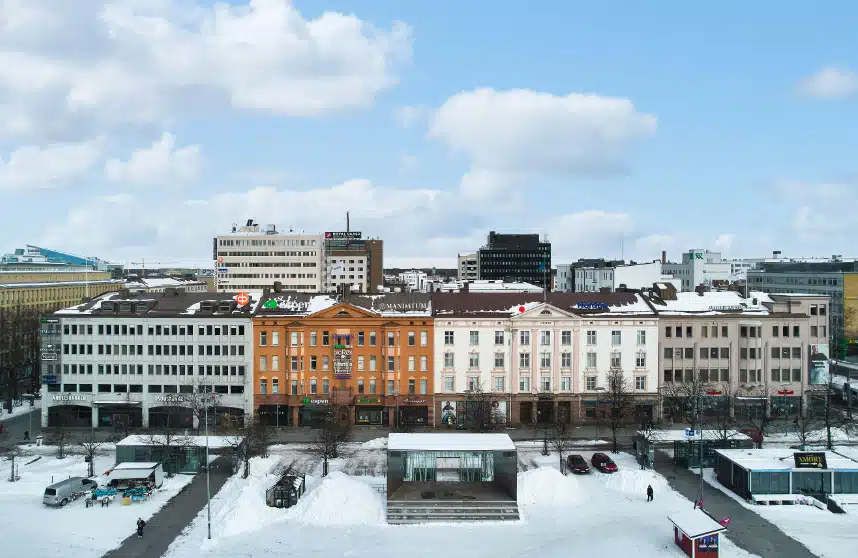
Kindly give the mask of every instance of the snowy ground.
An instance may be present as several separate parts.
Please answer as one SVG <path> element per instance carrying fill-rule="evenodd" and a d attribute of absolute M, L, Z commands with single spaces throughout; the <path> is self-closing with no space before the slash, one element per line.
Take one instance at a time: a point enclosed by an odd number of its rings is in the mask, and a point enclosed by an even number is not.
<path fill-rule="evenodd" d="M 796 445 L 800 443 L 799 435 L 793 432 L 778 432 L 766 435 L 764 442 L 764 447 L 774 445 L 778 446 L 785 445 Z M 844 429 L 838 428 L 833 428 L 831 434 L 833 443 L 837 443 L 854 442 L 858 441 L 858 432 L 850 432 Z M 824 428 L 807 433 L 806 442 L 809 447 L 818 446 L 824 446 L 827 442 L 827 432 Z"/>
<path fill-rule="evenodd" d="M 206 520 L 203 512 L 170 548 L 167 558 L 299 556 L 399 557 L 432 557 L 454 554 L 473 558 L 507 556 L 543 558 L 573 554 L 599 556 L 626 555 L 632 548 L 638 556 L 679 558 L 684 555 L 673 543 L 673 532 L 666 516 L 674 511 L 691 508 L 690 502 L 672 491 L 663 477 L 651 471 L 640 471 L 632 456 L 623 453 L 615 456 L 621 471 L 612 475 L 563 476 L 557 471 L 558 457 L 540 458 L 537 448 L 524 448 L 527 471 L 519 474 L 519 502 L 524 520 L 515 523 L 388 526 L 384 519 L 384 497 L 374 486 L 383 486 L 384 476 L 356 476 L 344 474 L 353 464 L 363 462 L 375 472 L 376 454 L 383 455 L 381 442 L 371 441 L 366 448 L 354 448 L 349 457 L 334 461 L 333 473 L 323 480 L 318 477 L 318 463 L 304 460 L 296 446 L 276 446 L 269 458 L 253 460 L 250 479 L 231 478 L 212 502 L 213 540 L 206 540 Z M 297 506 L 288 510 L 269 509 L 264 502 L 264 491 L 277 479 L 276 472 L 287 463 L 299 463 L 309 475 L 308 490 Z M 725 540 L 722 553 L 724 557 L 751 556 Z M 646 486 L 652 484 L 656 497 L 653 503 L 646 503 Z M 588 460 L 593 452 L 581 452 Z M 545 462 L 551 466 L 532 467 Z"/>
<path fill-rule="evenodd" d="M 846 508 L 847 514 L 835 514 L 811 505 L 758 505 L 749 503 L 722 485 L 718 481 L 713 469 L 704 469 L 704 480 L 710 485 L 720 490 L 781 529 L 785 534 L 803 544 L 812 552 L 821 558 L 850 558 L 856 555 L 856 548 L 858 548 L 858 505 L 852 505 Z"/>
<path fill-rule="evenodd" d="M 64 556 L 68 558 L 98 557 L 117 546 L 134 531 L 137 518 L 141 517 L 147 520 L 171 498 L 192 480 L 193 476 L 183 475 L 165 480 L 163 487 L 155 492 L 149 501 L 123 507 L 117 499 L 107 508 L 96 507 L 86 508 L 83 500 L 74 501 L 63 508 L 47 507 L 42 502 L 44 490 L 50 484 L 71 476 L 86 476 L 87 466 L 82 456 L 70 456 L 60 460 L 54 457 L 55 449 L 48 446 L 33 447 L 27 456 L 16 462 L 20 478 L 19 482 L 9 482 L 9 462 L 0 461 L 0 516 L 4 523 L 2 548 L 4 556 Z M 96 457 L 95 474 L 100 475 L 115 463 L 115 451 L 112 447 L 104 455 Z"/>
<path fill-rule="evenodd" d="M 41 421 L 40 411 L 41 405 L 41 400 L 36 400 L 35 405 L 31 409 L 29 401 L 25 401 L 23 405 L 17 407 L 13 407 L 11 415 L 4 408 L 0 410 L 0 422 L 2 422 L 21 415 L 25 415 L 29 412 L 33 412 L 33 421 Z"/>

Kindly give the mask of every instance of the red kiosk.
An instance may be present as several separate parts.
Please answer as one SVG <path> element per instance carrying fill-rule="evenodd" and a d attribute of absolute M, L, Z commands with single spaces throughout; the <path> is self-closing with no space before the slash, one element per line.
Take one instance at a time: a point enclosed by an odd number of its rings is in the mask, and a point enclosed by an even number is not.
<path fill-rule="evenodd" d="M 726 531 L 726 527 L 698 508 L 682 512 L 678 512 L 668 517 L 674 527 L 674 536 L 675 544 L 682 549 L 689 558 L 718 558 L 720 550 L 720 539 L 719 534 Z"/>

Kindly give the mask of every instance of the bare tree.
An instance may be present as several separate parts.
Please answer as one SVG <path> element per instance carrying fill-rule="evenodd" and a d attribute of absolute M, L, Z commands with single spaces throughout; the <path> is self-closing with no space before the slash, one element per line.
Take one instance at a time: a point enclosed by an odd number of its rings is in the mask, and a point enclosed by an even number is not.
<path fill-rule="evenodd" d="M 323 472 L 322 476 L 328 476 L 329 460 L 339 458 L 343 453 L 344 444 L 348 441 L 351 427 L 349 423 L 339 423 L 334 416 L 330 416 L 324 422 L 321 427 L 316 430 L 316 436 L 314 441 L 310 444 L 308 449 L 311 455 L 323 461 Z"/>
<path fill-rule="evenodd" d="M 806 446 L 819 444 L 822 440 L 819 431 L 822 423 L 816 415 L 812 412 L 806 412 L 804 413 L 799 413 L 794 419 L 791 426 L 791 430 L 798 440 L 801 449 L 803 452 Z"/>
<path fill-rule="evenodd" d="M 760 386 L 740 390 L 736 400 L 735 416 L 738 424 L 753 431 L 753 435 L 759 448 L 763 447 L 765 436 L 773 433 L 777 425 L 774 421 L 776 417 L 771 412 L 769 407 L 770 401 L 770 391 L 767 383 Z"/>
<path fill-rule="evenodd" d="M 104 443 L 97 440 L 94 430 L 90 429 L 85 438 L 78 442 L 75 453 L 83 456 L 88 465 L 88 470 L 87 477 L 94 477 L 94 468 L 95 458 L 105 454 Z"/>
<path fill-rule="evenodd" d="M 465 393 L 465 424 L 471 429 L 478 432 L 491 432 L 499 429 L 506 421 L 506 417 L 505 412 L 501 411 L 499 402 L 496 397 L 489 391 L 485 391 L 482 386 L 478 385 Z"/>
<path fill-rule="evenodd" d="M 194 434 L 199 435 L 201 429 L 205 424 L 207 419 L 213 421 L 217 424 L 217 418 L 214 414 L 221 401 L 221 395 L 214 392 L 214 387 L 209 383 L 202 381 L 197 381 L 192 377 L 186 377 L 185 386 L 190 386 L 191 390 L 193 394 L 184 394 L 177 397 L 177 405 L 190 411 L 192 419 Z M 227 425 L 228 429 L 233 425 Z"/>
<path fill-rule="evenodd" d="M 48 444 L 56 447 L 56 459 L 64 459 L 68 454 L 68 446 L 73 443 L 70 433 L 64 425 L 67 422 L 61 418 L 59 423 L 60 425 L 56 427 L 47 439 Z"/>
<path fill-rule="evenodd" d="M 706 428 L 713 433 L 715 441 L 726 442 L 736 437 L 736 394 L 727 382 L 716 387 L 714 385 L 711 391 L 707 393 L 708 400 L 704 407 L 701 422 L 705 424 Z"/>
<path fill-rule="evenodd" d="M 228 439 L 231 445 L 240 457 L 243 465 L 242 478 L 248 478 L 250 470 L 250 458 L 255 457 L 267 457 L 269 448 L 273 440 L 273 428 L 267 425 L 257 414 L 246 418 L 243 422 L 234 426 Z"/>
<path fill-rule="evenodd" d="M 607 381 L 607 388 L 599 402 L 601 412 L 597 412 L 597 420 L 611 428 L 612 438 L 612 452 L 619 452 L 618 435 L 621 429 L 627 426 L 628 421 L 634 418 L 634 388 L 620 369 L 612 369 L 608 372 Z"/>
<path fill-rule="evenodd" d="M 24 391 L 31 391 L 38 382 L 39 364 L 41 317 L 38 309 L 21 306 L 11 308 L 0 308 L 0 401 L 8 398 L 19 399 Z"/>
<path fill-rule="evenodd" d="M 706 393 L 709 389 L 706 382 L 701 381 L 700 375 L 694 374 L 692 378 L 687 378 L 683 381 L 666 383 L 663 389 L 664 404 L 668 409 L 671 417 L 678 422 L 688 424 L 690 428 L 696 430 L 700 428 L 702 424 L 704 411 L 706 404 Z"/>
<path fill-rule="evenodd" d="M 843 409 L 836 405 L 837 398 L 843 393 L 839 390 L 834 382 L 834 376 L 829 374 L 827 383 L 819 389 L 815 389 L 808 394 L 808 415 L 812 415 L 816 420 L 818 425 L 824 432 L 824 443 L 827 449 L 832 449 L 834 445 L 834 433 L 838 430 L 849 432 L 854 429 L 854 422 Z"/>
<path fill-rule="evenodd" d="M 153 448 L 153 455 L 165 465 L 165 470 L 168 477 L 174 476 L 176 472 L 173 466 L 174 461 L 191 442 L 185 434 L 183 429 L 175 426 L 173 422 L 175 415 L 175 408 L 168 406 L 166 416 L 163 417 L 163 425 L 151 429 L 149 433 L 143 436 L 144 443 Z"/>
<path fill-rule="evenodd" d="M 552 432 L 550 441 L 551 447 L 559 456 L 561 470 L 565 470 L 564 456 L 570 449 L 572 445 L 573 439 L 572 435 L 573 431 L 572 425 L 562 417 L 558 417 L 552 426 Z"/>

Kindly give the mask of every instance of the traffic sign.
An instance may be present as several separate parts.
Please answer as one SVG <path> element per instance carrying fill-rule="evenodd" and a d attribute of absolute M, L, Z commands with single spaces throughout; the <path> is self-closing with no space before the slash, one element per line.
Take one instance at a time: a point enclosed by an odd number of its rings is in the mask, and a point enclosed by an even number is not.
<path fill-rule="evenodd" d="M 236 295 L 235 300 L 239 306 L 243 306 L 247 305 L 250 301 L 250 297 L 247 293 L 241 292 Z"/>
<path fill-rule="evenodd" d="M 221 273 L 228 273 L 228 268 L 223 267 L 225 268 L 218 268 L 218 272 Z"/>
<path fill-rule="evenodd" d="M 694 429 L 689 428 L 685 428 L 685 433 L 686 437 L 692 438 L 696 436 L 696 430 Z"/>

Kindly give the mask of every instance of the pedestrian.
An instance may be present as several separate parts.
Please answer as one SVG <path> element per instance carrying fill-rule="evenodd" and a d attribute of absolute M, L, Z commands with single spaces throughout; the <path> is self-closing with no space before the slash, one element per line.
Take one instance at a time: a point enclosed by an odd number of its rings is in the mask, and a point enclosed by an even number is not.
<path fill-rule="evenodd" d="M 651 502 L 654 498 L 654 494 L 653 489 L 651 485 L 648 485 L 647 490 L 647 502 Z"/>
<path fill-rule="evenodd" d="M 143 534 L 144 526 L 145 528 L 146 523 L 142 518 L 138 518 L 137 525 L 137 535 L 142 538 Z"/>
<path fill-rule="evenodd" d="M 30 437 L 29 430 L 25 430 L 24 435 L 24 440 L 29 441 L 30 439 Z"/>
<path fill-rule="evenodd" d="M 4 426 L 2 422 L 0 422 L 0 435 L 4 434 L 3 433 Z"/>

